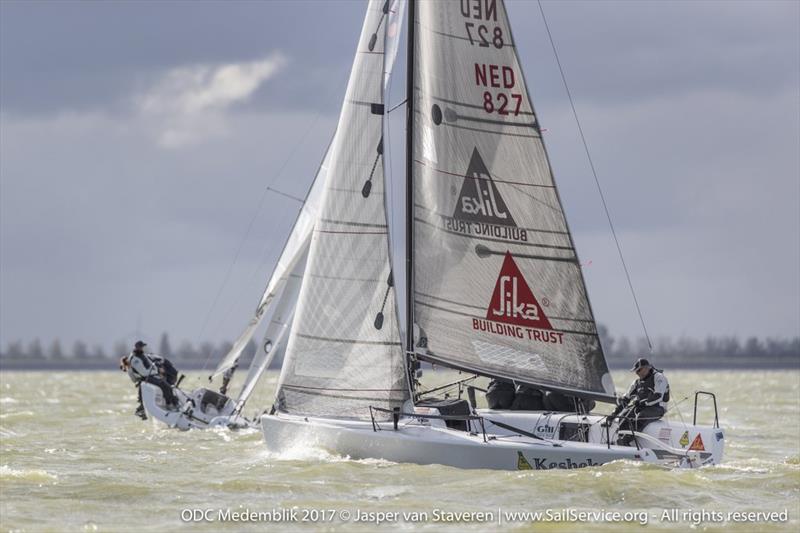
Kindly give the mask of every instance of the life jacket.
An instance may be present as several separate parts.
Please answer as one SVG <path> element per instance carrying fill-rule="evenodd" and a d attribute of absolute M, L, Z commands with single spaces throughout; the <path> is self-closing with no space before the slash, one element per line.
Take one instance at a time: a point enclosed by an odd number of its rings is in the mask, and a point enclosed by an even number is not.
<path fill-rule="evenodd" d="M 163 357 L 160 361 L 156 362 L 155 364 L 163 369 L 164 377 L 168 384 L 173 385 L 177 382 L 178 375 L 178 371 L 174 365 L 167 358 Z"/>
<path fill-rule="evenodd" d="M 129 355 L 130 369 L 135 376 L 140 380 L 144 379 L 154 374 L 157 374 L 154 363 L 144 352 L 138 352 L 134 351 Z M 140 363 L 144 370 L 144 375 L 137 367 L 136 361 Z"/>
<path fill-rule="evenodd" d="M 653 368 L 646 377 L 637 381 L 635 394 L 637 398 L 644 400 L 648 399 L 653 394 L 655 394 L 655 383 L 656 373 L 663 374 L 661 370 Z M 670 401 L 670 388 L 668 382 L 667 384 L 666 390 L 660 401 L 666 403 Z"/>

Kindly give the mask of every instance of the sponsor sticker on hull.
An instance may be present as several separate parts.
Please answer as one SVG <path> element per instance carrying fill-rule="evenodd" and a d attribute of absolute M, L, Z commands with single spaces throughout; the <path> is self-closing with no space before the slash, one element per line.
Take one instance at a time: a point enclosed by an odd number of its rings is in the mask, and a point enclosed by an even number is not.
<path fill-rule="evenodd" d="M 689 448 L 689 450 L 696 451 L 705 451 L 705 449 L 703 441 L 701 435 L 698 433 L 694 440 Z"/>
<path fill-rule="evenodd" d="M 562 460 L 554 460 L 543 458 L 532 457 L 529 459 L 525 457 L 521 451 L 517 451 L 517 470 L 533 470 L 567 469 L 584 468 L 590 466 L 598 466 L 604 463 L 595 461 L 590 458 L 575 460 L 571 458 L 567 458 Z"/>

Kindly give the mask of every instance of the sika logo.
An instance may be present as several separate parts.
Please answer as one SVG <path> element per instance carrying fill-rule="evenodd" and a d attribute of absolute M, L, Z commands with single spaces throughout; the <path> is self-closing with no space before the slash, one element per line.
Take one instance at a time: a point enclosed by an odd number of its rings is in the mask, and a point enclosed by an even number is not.
<path fill-rule="evenodd" d="M 453 218 L 471 222 L 492 224 L 508 226 L 517 226 L 489 173 L 487 168 L 476 148 L 473 152 L 460 193 Z"/>
<path fill-rule="evenodd" d="M 555 331 L 515 262 L 511 253 L 507 252 L 504 259 L 487 312 L 486 319 L 472 318 L 473 330 L 523 339 L 555 344 L 563 344 L 564 332 Z"/>
<path fill-rule="evenodd" d="M 548 319 L 542 310 L 510 253 L 507 252 L 499 275 L 486 318 L 490 320 L 543 329 L 553 329 Z"/>
<path fill-rule="evenodd" d="M 472 154 L 455 206 L 452 216 L 442 215 L 444 229 L 459 234 L 520 242 L 528 242 L 527 230 L 518 227 L 476 147 Z M 452 188 L 452 194 L 455 195 L 456 188 Z"/>

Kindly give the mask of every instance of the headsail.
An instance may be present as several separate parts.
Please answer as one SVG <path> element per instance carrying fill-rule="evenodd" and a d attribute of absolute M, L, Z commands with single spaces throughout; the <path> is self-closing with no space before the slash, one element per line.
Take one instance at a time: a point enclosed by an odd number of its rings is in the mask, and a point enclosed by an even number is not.
<path fill-rule="evenodd" d="M 312 230 L 317 220 L 330 159 L 330 151 L 335 140 L 332 140 L 322 161 L 304 202 L 300 210 L 271 276 L 252 318 L 226 355 L 221 361 L 208 379 L 212 379 L 221 374 L 236 364 L 244 349 L 265 317 L 274 313 L 271 307 L 281 294 L 290 274 L 304 258 L 310 244 Z"/>
<path fill-rule="evenodd" d="M 503 0 L 462 0 L 458 2 L 418 1 L 415 22 L 413 157 L 414 221 L 414 318 L 419 330 L 415 348 L 422 358 L 485 374 L 606 399 L 614 392 L 575 251 L 513 41 Z"/>
<path fill-rule="evenodd" d="M 309 257 L 277 393 L 276 407 L 281 411 L 297 414 L 369 419 L 369 406 L 386 408 L 399 407 L 408 396 L 404 375 L 404 361 L 395 309 L 395 292 L 390 266 L 386 210 L 384 203 L 383 123 L 384 113 L 384 53 L 392 3 L 382 0 L 370 0 L 338 125 L 319 219 L 314 230 Z"/>
<path fill-rule="evenodd" d="M 292 322 L 302 282 L 303 272 L 305 271 L 310 243 L 310 239 L 301 251 L 301 257 L 293 269 L 285 283 L 279 298 L 275 302 L 271 309 L 270 320 L 268 324 L 261 343 L 251 364 L 236 403 L 238 411 L 241 411 L 258 382 L 261 376 L 273 360 L 280 346 L 285 344 L 286 337 Z"/>

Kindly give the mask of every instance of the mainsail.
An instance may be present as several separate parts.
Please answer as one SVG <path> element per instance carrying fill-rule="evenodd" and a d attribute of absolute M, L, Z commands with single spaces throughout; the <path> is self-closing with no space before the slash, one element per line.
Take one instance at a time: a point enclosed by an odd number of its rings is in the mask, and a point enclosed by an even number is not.
<path fill-rule="evenodd" d="M 562 208 L 514 44 L 503 0 L 462 0 L 458 2 L 419 1 L 416 5 L 413 68 L 413 258 L 413 312 L 418 331 L 415 348 L 420 358 L 479 373 L 608 400 L 614 389 L 601 347 L 574 245 Z"/>
<path fill-rule="evenodd" d="M 404 359 L 395 309 L 395 292 L 390 263 L 385 199 L 383 150 L 385 50 L 393 3 L 382 0 L 370 0 L 338 125 L 319 218 L 313 232 L 311 247 L 277 393 L 276 407 L 279 411 L 302 415 L 369 419 L 370 407 L 397 408 L 409 397 L 404 375 Z"/>

